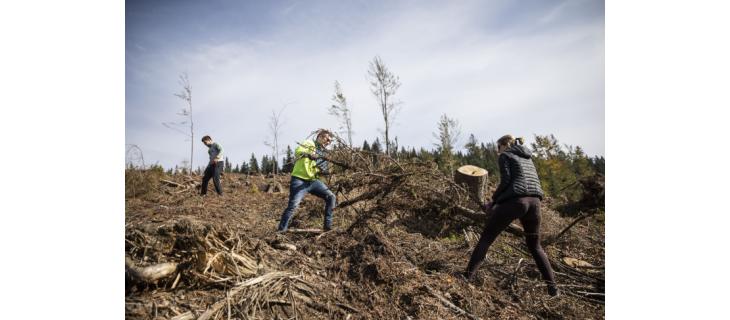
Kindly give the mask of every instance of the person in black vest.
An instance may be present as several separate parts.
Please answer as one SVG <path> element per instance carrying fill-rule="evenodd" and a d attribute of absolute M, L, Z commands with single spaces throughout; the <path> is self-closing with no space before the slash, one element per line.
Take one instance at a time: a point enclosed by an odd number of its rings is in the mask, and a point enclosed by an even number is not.
<path fill-rule="evenodd" d="M 506 135 L 498 140 L 499 163 L 501 178 L 499 186 L 493 195 L 492 201 L 482 206 L 485 211 L 493 211 L 472 254 L 464 276 L 471 281 L 485 258 L 489 247 L 501 232 L 505 230 L 513 220 L 519 219 L 524 229 L 527 246 L 533 257 L 543 279 L 547 284 L 548 294 L 555 297 L 559 294 L 552 269 L 547 256 L 540 244 L 540 203 L 544 194 L 529 150 L 523 146 L 523 138 L 515 138 L 510 135 Z"/>

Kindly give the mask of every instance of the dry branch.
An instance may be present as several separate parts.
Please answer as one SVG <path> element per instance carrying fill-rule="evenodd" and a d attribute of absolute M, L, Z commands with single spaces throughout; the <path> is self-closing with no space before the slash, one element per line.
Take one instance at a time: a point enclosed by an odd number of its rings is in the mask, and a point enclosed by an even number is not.
<path fill-rule="evenodd" d="M 306 229 L 289 228 L 287 231 L 288 233 L 303 234 L 319 234 L 323 232 L 323 230 L 314 228 Z"/>
<path fill-rule="evenodd" d="M 177 183 L 173 181 L 162 179 L 160 179 L 160 183 L 161 182 L 165 184 L 173 187 L 180 188 L 185 187 L 184 185 Z"/>
<path fill-rule="evenodd" d="M 188 312 L 170 318 L 170 320 L 194 320 L 195 318 L 195 317 L 192 312 L 188 311 Z"/>
<path fill-rule="evenodd" d="M 460 308 L 449 301 L 440 295 L 433 289 L 427 285 L 424 285 L 423 288 L 425 288 L 433 297 L 437 298 L 440 302 L 454 311 L 458 314 L 461 315 L 465 316 L 470 319 L 475 320 L 479 320 L 480 318 L 473 315 Z"/>
<path fill-rule="evenodd" d="M 548 237 L 549 238 L 544 241 L 543 240 L 543 245 L 548 246 L 553 244 L 557 242 L 557 240 L 561 237 L 575 225 L 582 220 L 592 215 L 593 214 L 585 214 L 581 212 L 577 218 L 556 235 Z"/>

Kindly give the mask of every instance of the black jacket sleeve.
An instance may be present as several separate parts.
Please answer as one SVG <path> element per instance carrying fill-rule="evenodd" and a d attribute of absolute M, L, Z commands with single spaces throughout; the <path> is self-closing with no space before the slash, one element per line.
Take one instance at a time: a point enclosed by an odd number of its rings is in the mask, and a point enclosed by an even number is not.
<path fill-rule="evenodd" d="M 510 165 L 508 157 L 503 154 L 499 156 L 498 162 L 500 169 L 500 183 L 498 187 L 494 193 L 492 197 L 492 201 L 496 201 L 503 192 L 507 189 L 511 182 L 512 178 L 510 171 Z"/>

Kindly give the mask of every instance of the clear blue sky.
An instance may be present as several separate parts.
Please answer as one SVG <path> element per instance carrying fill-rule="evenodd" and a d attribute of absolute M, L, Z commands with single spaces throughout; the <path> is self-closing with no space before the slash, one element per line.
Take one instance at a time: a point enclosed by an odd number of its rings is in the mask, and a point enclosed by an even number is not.
<path fill-rule="evenodd" d="M 198 138 L 207 133 L 222 144 L 231 162 L 247 161 L 253 151 L 259 157 L 268 152 L 268 115 L 286 105 L 281 145 L 293 145 L 319 127 L 337 129 L 337 121 L 327 113 L 335 80 L 339 80 L 353 110 L 354 140 L 360 145 L 364 139 L 372 142 L 383 126 L 378 107 L 368 88 L 367 67 L 374 56 L 379 54 L 392 71 L 400 77 L 402 85 L 396 97 L 403 104 L 392 131 L 402 145 L 432 148 L 438 119 L 443 112 L 460 121 L 462 129 L 461 146 L 471 132 L 481 141 L 492 141 L 507 133 L 532 139 L 533 134 L 554 134 L 562 143 L 582 146 L 589 155 L 604 155 L 604 1 L 178 1 L 126 1 L 126 143 L 141 146 L 146 162 L 171 167 L 189 158 L 189 142 L 181 135 L 164 127 L 161 122 L 181 120 L 176 114 L 185 104 L 172 94 L 179 91 L 178 74 L 188 72 L 192 84 L 196 140 L 195 166 L 204 166 L 208 153 Z"/>

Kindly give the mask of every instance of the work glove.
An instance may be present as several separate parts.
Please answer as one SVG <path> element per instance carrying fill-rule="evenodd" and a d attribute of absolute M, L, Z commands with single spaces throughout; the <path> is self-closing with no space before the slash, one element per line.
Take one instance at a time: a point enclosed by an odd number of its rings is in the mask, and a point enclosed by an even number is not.
<path fill-rule="evenodd" d="M 311 160 L 317 160 L 319 157 L 315 154 L 306 154 L 306 157 L 310 159 Z"/>

